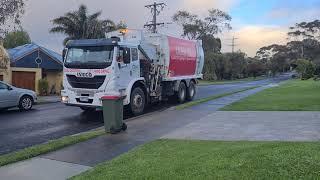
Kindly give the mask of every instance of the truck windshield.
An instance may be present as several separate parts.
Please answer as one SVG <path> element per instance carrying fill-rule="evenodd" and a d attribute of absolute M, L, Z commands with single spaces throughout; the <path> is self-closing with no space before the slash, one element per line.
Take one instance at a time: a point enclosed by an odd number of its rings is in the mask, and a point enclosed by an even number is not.
<path fill-rule="evenodd" d="M 71 68 L 90 69 L 103 69 L 111 65 L 112 63 L 113 58 L 114 46 L 98 46 L 90 47 L 92 46 L 88 47 L 72 47 L 68 49 L 68 52 L 64 63 L 67 68 Z"/>

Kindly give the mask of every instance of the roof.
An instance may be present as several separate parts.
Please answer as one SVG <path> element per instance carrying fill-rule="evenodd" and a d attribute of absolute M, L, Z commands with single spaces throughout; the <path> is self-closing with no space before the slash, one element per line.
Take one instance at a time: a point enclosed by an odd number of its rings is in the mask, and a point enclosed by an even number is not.
<path fill-rule="evenodd" d="M 107 39 L 91 39 L 75 40 L 69 40 L 66 45 L 68 47 L 72 47 L 89 46 L 98 46 L 113 45 L 117 45 L 117 42 L 120 40 L 117 38 L 111 38 Z"/>
<path fill-rule="evenodd" d="M 53 51 L 38 45 L 34 43 L 30 43 L 32 44 L 27 44 L 10 49 L 7 50 L 7 51 L 9 55 L 11 63 L 12 62 L 14 62 L 35 51 L 36 51 L 39 49 L 41 50 L 49 56 L 53 58 L 55 60 L 61 64 L 62 64 L 63 60 L 61 55 Z"/>

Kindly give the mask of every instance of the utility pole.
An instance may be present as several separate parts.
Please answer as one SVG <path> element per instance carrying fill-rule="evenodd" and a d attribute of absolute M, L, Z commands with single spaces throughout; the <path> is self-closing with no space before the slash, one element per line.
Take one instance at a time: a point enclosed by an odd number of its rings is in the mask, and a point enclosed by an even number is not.
<path fill-rule="evenodd" d="M 240 38 L 237 38 L 233 36 L 232 40 L 231 38 L 230 40 L 233 42 L 227 46 L 231 46 L 232 48 L 232 53 L 236 52 L 235 51 L 235 47 L 239 45 L 235 43 L 237 42 L 234 42 Z"/>
<path fill-rule="evenodd" d="M 149 28 L 151 27 L 152 32 L 155 33 L 157 32 L 157 26 L 166 24 L 164 23 L 157 23 L 157 15 L 159 15 L 162 10 L 163 10 L 166 5 L 165 3 L 157 3 L 155 2 L 152 4 L 144 6 L 149 9 L 151 9 L 151 12 L 153 16 L 153 20 L 149 24 L 145 24 L 144 27 L 148 27 Z"/>

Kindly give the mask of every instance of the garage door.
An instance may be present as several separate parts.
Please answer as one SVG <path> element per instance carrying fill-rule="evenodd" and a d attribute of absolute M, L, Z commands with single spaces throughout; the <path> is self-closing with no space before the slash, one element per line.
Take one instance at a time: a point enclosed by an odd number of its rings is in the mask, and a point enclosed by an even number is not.
<path fill-rule="evenodd" d="M 35 90 L 35 72 L 23 72 L 13 71 L 12 74 L 12 84 L 17 87 L 22 88 L 33 90 Z"/>
<path fill-rule="evenodd" d="M 3 81 L 3 75 L 0 75 L 0 81 Z"/>

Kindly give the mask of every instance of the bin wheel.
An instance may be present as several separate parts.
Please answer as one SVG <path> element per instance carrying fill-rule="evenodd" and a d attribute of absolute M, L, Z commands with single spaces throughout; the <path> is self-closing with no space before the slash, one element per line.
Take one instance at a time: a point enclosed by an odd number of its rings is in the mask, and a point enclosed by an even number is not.
<path fill-rule="evenodd" d="M 122 129 L 124 131 L 128 130 L 127 129 L 127 125 L 124 123 L 123 122 Z"/>

